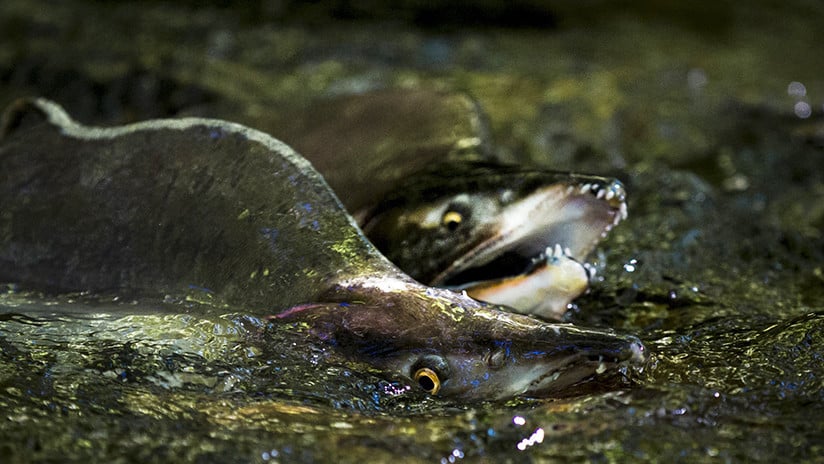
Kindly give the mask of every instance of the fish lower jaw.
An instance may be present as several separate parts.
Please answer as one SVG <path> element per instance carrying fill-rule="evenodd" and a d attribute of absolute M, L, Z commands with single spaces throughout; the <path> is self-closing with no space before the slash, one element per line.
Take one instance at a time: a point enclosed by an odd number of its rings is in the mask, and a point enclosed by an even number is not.
<path fill-rule="evenodd" d="M 516 273 L 496 273 L 493 264 L 489 265 L 489 273 L 484 272 L 486 279 L 467 282 L 450 288 L 464 291 L 473 298 L 491 303 L 509 307 L 515 312 L 552 320 L 560 319 L 568 308 L 571 301 L 586 291 L 594 273 L 584 265 L 570 257 L 568 250 L 563 250 L 559 244 L 546 249 L 536 257 L 528 261 L 524 259 L 522 270 Z"/>

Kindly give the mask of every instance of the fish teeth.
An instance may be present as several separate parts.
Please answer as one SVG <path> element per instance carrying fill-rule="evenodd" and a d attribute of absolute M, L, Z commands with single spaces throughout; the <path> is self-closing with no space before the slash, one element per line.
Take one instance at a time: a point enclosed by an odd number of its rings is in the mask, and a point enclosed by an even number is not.
<path fill-rule="evenodd" d="M 595 371 L 598 374 L 603 374 L 606 370 L 606 364 L 600 361 Z"/>
<path fill-rule="evenodd" d="M 620 210 L 620 214 L 621 220 L 625 220 L 628 216 L 627 208 L 626 203 L 621 203 Z"/>
<path fill-rule="evenodd" d="M 609 189 L 606 193 L 605 195 L 605 199 L 608 201 L 613 199 L 616 195 L 616 193 L 613 189 Z"/>
<path fill-rule="evenodd" d="M 569 258 L 571 255 L 571 250 L 568 248 L 564 248 L 559 244 L 556 243 L 554 246 L 550 246 L 546 248 L 542 256 L 536 259 L 533 259 L 533 263 L 544 259 L 561 258 Z"/>
<path fill-rule="evenodd" d="M 582 266 L 583 266 L 587 274 L 588 280 L 593 282 L 597 275 L 597 271 L 596 267 L 589 263 L 585 262 Z"/>
<path fill-rule="evenodd" d="M 570 195 L 575 191 L 575 187 L 571 185 L 567 187 L 566 191 L 566 195 Z"/>
<path fill-rule="evenodd" d="M 597 374 L 601 374 L 606 371 L 606 365 L 604 361 L 604 358 L 601 354 L 598 358 L 598 365 L 595 371 Z"/>
<path fill-rule="evenodd" d="M 582 194 L 588 193 L 593 184 L 587 183 L 582 186 L 581 185 L 580 192 Z"/>
<path fill-rule="evenodd" d="M 603 189 L 600 189 L 597 191 L 596 198 L 599 199 L 599 200 L 605 198 L 608 193 Z"/>

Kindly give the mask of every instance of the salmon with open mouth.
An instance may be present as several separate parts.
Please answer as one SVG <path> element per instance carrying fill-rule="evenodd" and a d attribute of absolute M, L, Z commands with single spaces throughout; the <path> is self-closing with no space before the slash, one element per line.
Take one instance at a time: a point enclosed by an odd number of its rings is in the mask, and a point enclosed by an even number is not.
<path fill-rule="evenodd" d="M 510 306 L 519 312 L 549 319 L 559 318 L 572 300 L 586 290 L 593 271 L 584 260 L 611 229 L 627 216 L 626 193 L 621 181 L 611 178 L 532 169 L 477 161 L 451 162 L 435 165 L 410 177 L 375 207 L 357 215 L 367 236 L 391 260 L 413 277 L 426 284 L 464 290 L 471 296 L 490 302 Z"/>

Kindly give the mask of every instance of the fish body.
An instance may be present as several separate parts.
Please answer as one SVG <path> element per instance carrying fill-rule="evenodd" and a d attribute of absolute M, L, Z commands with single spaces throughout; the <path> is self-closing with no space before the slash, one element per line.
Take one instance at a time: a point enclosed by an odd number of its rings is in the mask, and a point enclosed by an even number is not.
<path fill-rule="evenodd" d="M 0 152 L 0 280 L 54 293 L 79 291 L 183 298 L 193 288 L 203 289 L 233 308 L 297 327 L 309 326 L 320 342 L 369 363 L 430 393 L 461 399 L 496 399 L 520 395 L 545 396 L 575 392 L 575 387 L 645 360 L 644 348 L 638 338 L 563 324 L 548 324 L 476 301 L 459 292 L 423 286 L 399 270 L 372 246 L 322 178 L 309 163 L 284 144 L 266 134 L 241 125 L 218 120 L 191 118 L 156 120 L 112 128 L 86 127 L 72 120 L 59 105 L 40 99 L 19 101 L 4 114 Z"/>

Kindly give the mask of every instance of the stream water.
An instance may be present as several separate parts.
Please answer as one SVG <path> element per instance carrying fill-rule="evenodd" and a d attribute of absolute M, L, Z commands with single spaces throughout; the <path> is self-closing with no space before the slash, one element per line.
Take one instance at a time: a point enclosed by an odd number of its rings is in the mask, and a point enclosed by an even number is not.
<path fill-rule="evenodd" d="M 201 302 L 133 301 L 106 295 L 40 295 L 10 283 L 0 295 L 0 455 L 3 462 L 817 462 L 824 460 L 824 48 L 824 9 L 817 2 L 716 2 L 680 7 L 637 2 L 618 12 L 606 2 L 595 2 L 585 11 L 563 4 L 550 11 L 554 25 L 544 29 L 521 23 L 460 25 L 443 10 L 444 22 L 422 28 L 408 17 L 416 2 L 398 17 L 378 7 L 363 20 L 346 21 L 310 10 L 294 20 L 292 2 L 268 16 L 264 1 L 251 12 L 214 3 L 201 9 L 164 3 L 28 2 L 10 0 L 0 7 L 0 104 L 30 93 L 56 98 L 83 121 L 112 124 L 189 110 L 252 124 L 277 108 L 299 107 L 312 98 L 380 88 L 429 86 L 469 92 L 486 111 L 497 154 L 537 165 L 620 177 L 629 191 L 629 218 L 612 232 L 592 257 L 600 278 L 565 317 L 575 324 L 613 328 L 638 335 L 652 352 L 650 363 L 630 388 L 557 399 L 518 398 L 507 402 L 464 404 L 430 398 L 311 343 L 302 335 L 245 315 L 242 307 L 205 317 Z"/>

